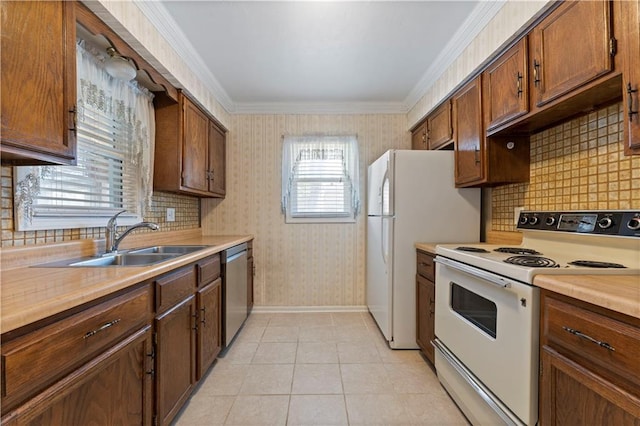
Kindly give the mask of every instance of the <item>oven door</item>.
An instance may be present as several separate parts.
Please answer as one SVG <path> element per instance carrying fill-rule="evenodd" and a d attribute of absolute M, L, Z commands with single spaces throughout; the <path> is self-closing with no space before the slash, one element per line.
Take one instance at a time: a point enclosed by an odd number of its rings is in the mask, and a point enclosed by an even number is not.
<path fill-rule="evenodd" d="M 524 423 L 534 425 L 537 421 L 538 341 L 539 293 L 536 288 L 438 255 L 436 269 L 435 333 L 440 344 L 444 346 L 465 371 L 470 372 L 471 377 L 490 391 L 489 396 L 498 399 L 497 406 L 504 405 Z M 441 362 L 452 357 L 440 357 Z"/>

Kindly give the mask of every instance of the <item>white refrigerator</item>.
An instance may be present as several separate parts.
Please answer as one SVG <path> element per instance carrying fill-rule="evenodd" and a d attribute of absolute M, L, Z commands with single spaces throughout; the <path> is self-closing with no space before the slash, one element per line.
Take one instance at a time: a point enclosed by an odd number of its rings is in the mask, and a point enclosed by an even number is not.
<path fill-rule="evenodd" d="M 454 184 L 454 152 L 445 151 L 389 150 L 368 167 L 367 232 L 367 307 L 392 349 L 414 349 L 418 347 L 416 343 L 416 255 L 415 242 L 441 243 L 478 242 L 480 233 L 480 189 L 455 189 Z"/>

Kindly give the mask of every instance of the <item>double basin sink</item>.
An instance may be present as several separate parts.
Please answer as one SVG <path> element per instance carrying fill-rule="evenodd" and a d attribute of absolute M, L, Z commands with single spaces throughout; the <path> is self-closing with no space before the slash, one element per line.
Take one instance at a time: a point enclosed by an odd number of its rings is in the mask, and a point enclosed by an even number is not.
<path fill-rule="evenodd" d="M 158 245 L 154 246 L 129 250 L 122 253 L 108 254 L 98 257 L 94 257 L 83 259 L 78 259 L 55 262 L 36 266 L 47 267 L 94 267 L 117 266 L 148 266 L 191 253 L 210 247 L 206 245 Z"/>

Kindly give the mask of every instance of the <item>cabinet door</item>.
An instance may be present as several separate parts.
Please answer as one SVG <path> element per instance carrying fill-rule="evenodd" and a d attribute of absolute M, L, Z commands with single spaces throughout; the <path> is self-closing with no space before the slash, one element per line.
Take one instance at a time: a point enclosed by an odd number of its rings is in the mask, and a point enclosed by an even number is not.
<path fill-rule="evenodd" d="M 483 135 L 480 76 L 472 81 L 453 96 L 453 112 L 455 151 L 455 179 L 456 185 L 463 185 L 481 180 L 483 176 L 484 139 Z"/>
<path fill-rule="evenodd" d="M 483 91 L 484 107 L 486 130 L 490 131 L 503 124 L 527 113 L 529 109 L 528 88 L 528 67 L 527 38 L 526 36 L 502 55 L 483 72 Z"/>
<path fill-rule="evenodd" d="M 1 121 L 2 159 L 22 164 L 75 164 L 76 144 L 74 129 L 76 95 L 75 22 L 74 2 L 60 1 L 32 2 L 2 1 L 0 5 L 1 11 L 1 61 L 2 77 L 0 81 L 1 89 Z"/>
<path fill-rule="evenodd" d="M 541 352 L 541 368 L 539 417 L 541 426 L 548 425 L 584 425 L 588 424 L 609 425 L 640 425 L 640 399 L 636 396 L 626 392 L 580 365 L 561 355 L 547 346 L 543 346 Z"/>
<path fill-rule="evenodd" d="M 152 425 L 152 357 L 152 346 L 150 326 L 147 326 L 106 351 L 2 418 L 2 424 L 23 425 Z"/>
<path fill-rule="evenodd" d="M 197 341 L 198 347 L 197 376 L 197 380 L 200 380 L 210 366 L 215 360 L 221 349 L 221 323 L 222 319 L 221 312 L 221 287 L 222 280 L 219 278 L 210 284 L 198 291 L 197 296 L 198 322 L 198 337 Z"/>
<path fill-rule="evenodd" d="M 208 188 L 209 192 L 219 195 L 225 195 L 225 133 L 212 122 L 209 123 L 209 157 L 208 162 L 209 166 L 208 175 L 209 183 Z"/>
<path fill-rule="evenodd" d="M 620 52 L 623 62 L 623 86 L 625 155 L 640 154 L 640 0 L 614 2 L 617 27 L 623 35 L 620 45 Z"/>
<path fill-rule="evenodd" d="M 534 52 L 531 65 L 536 105 L 542 106 L 612 71 L 613 64 L 610 46 L 612 35 L 610 17 L 610 2 L 605 0 L 596 0 L 592 1 L 566 1 L 533 29 L 532 42 Z"/>
<path fill-rule="evenodd" d="M 412 132 L 412 150 L 424 150 L 428 149 L 427 140 L 427 125 L 426 121 L 417 128 Z"/>
<path fill-rule="evenodd" d="M 451 115 L 451 103 L 448 99 L 444 104 L 439 107 L 427 117 L 427 136 L 428 146 L 430 150 L 436 150 L 446 145 L 453 140 L 453 135 Z"/>
<path fill-rule="evenodd" d="M 156 318 L 157 348 L 156 353 L 156 398 L 157 420 L 159 425 L 169 424 L 178 412 L 190 394 L 195 382 L 195 332 L 197 325 L 194 296 L 192 295 L 162 315 Z"/>
<path fill-rule="evenodd" d="M 417 317 L 416 328 L 417 332 L 416 341 L 427 358 L 434 364 L 434 349 L 430 342 L 435 338 L 434 325 L 435 287 L 433 282 L 417 274 L 416 279 L 416 298 L 417 302 L 416 309 Z"/>
<path fill-rule="evenodd" d="M 207 116 L 195 105 L 185 97 L 183 97 L 183 142 L 182 175 L 182 186 L 187 188 L 207 192 L 209 189 L 208 176 L 208 157 L 209 121 Z"/>

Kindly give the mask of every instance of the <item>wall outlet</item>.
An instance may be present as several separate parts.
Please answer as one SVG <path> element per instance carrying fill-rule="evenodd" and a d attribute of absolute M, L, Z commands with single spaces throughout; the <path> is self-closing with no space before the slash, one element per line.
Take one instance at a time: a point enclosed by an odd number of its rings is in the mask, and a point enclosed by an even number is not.
<path fill-rule="evenodd" d="M 519 218 L 521 211 L 525 210 L 525 207 L 515 207 L 514 210 L 514 225 L 518 225 Z"/>
<path fill-rule="evenodd" d="M 175 220 L 175 208 L 167 208 L 166 211 L 166 221 L 169 222 L 174 222 Z"/>

